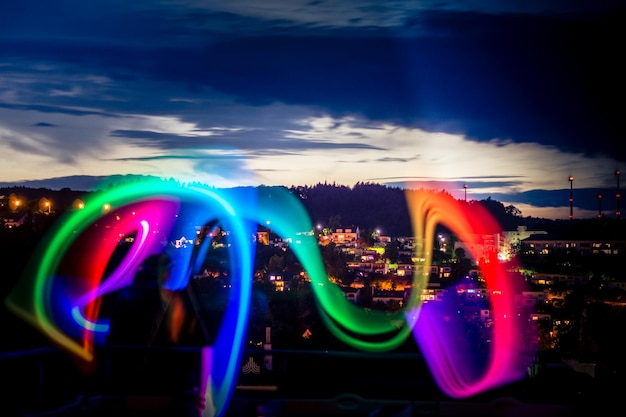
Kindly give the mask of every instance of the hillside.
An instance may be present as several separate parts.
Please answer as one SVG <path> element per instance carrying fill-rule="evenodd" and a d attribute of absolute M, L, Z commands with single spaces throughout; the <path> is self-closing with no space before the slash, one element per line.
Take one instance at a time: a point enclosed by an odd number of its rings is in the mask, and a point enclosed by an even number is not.
<path fill-rule="evenodd" d="M 293 186 L 288 189 L 299 199 L 310 215 L 313 224 L 319 224 L 331 229 L 344 228 L 359 229 L 364 232 L 378 230 L 384 235 L 393 236 L 408 236 L 412 234 L 411 221 L 403 189 L 371 183 L 357 183 L 353 187 L 320 183 L 314 186 Z M 515 230 L 520 226 L 525 226 L 530 230 L 539 230 L 557 233 L 562 235 L 593 236 L 608 238 L 624 236 L 624 223 L 617 219 L 596 219 L 554 220 L 522 216 L 520 211 L 512 205 L 506 206 L 498 201 L 489 198 L 484 200 L 471 200 L 466 203 L 470 208 L 477 203 L 484 206 L 498 222 L 503 230 Z M 76 199 L 86 199 L 90 192 L 72 190 L 68 188 L 57 190 L 16 186 L 0 188 L 0 195 L 4 202 L 4 212 L 8 211 L 7 205 L 9 196 L 13 195 L 27 203 L 29 208 L 36 211 L 39 199 L 46 198 L 53 202 L 54 211 L 60 213 L 69 208 Z"/>

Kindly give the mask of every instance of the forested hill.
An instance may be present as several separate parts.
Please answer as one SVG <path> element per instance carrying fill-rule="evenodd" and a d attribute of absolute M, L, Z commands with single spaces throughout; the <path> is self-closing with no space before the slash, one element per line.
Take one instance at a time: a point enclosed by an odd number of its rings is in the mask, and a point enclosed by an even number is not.
<path fill-rule="evenodd" d="M 24 201 L 33 210 L 38 209 L 38 200 L 42 198 L 50 199 L 54 204 L 54 211 L 64 211 L 72 206 L 74 200 L 84 198 L 86 192 L 73 190 L 69 188 L 63 188 L 59 190 L 54 190 L 47 188 L 36 188 L 21 186 L 13 186 L 11 187 L 0 187 L 0 198 L 9 199 L 13 194 L 17 198 Z"/>
<path fill-rule="evenodd" d="M 352 187 L 341 185 L 319 183 L 314 186 L 293 186 L 288 188 L 303 204 L 315 225 L 319 224 L 330 229 L 343 228 L 359 229 L 363 232 L 370 232 L 380 228 L 381 235 L 394 236 L 411 236 L 413 232 L 404 190 L 400 188 L 371 183 L 357 183 Z M 578 235 L 586 230 L 584 234 L 601 235 L 607 237 L 624 232 L 624 222 L 615 219 L 555 220 L 527 217 L 522 217 L 522 213 L 515 207 L 511 205 L 506 206 L 498 201 L 489 198 L 485 200 L 471 200 L 467 202 L 469 208 L 476 204 L 484 205 L 504 230 L 516 230 L 518 226 L 525 226 L 530 230 L 539 230 L 566 235 L 574 233 Z M 46 198 L 53 201 L 54 210 L 58 213 L 70 207 L 73 201 L 78 198 L 85 198 L 89 192 L 77 191 L 66 188 L 59 190 L 52 190 L 45 188 L 31 188 L 18 186 L 0 188 L 0 195 L 7 199 L 11 194 L 30 202 L 30 206 L 35 209 L 39 198 Z M 5 204 L 4 210 L 8 210 Z"/>
<path fill-rule="evenodd" d="M 291 187 L 290 191 L 298 197 L 306 208 L 315 224 L 320 224 L 332 228 L 348 228 L 372 231 L 380 228 L 382 235 L 395 236 L 408 236 L 412 235 L 411 221 L 403 189 L 371 183 L 358 183 L 353 187 L 341 186 L 326 184 L 318 184 L 314 186 L 303 186 Z M 474 204 L 483 204 L 499 223 L 504 230 L 514 230 L 520 225 L 537 225 L 541 224 L 541 219 L 523 219 L 519 210 L 513 206 L 505 206 L 501 203 L 490 199 L 479 201 L 467 201 L 470 207 Z"/>
<path fill-rule="evenodd" d="M 354 187 L 340 186 L 333 184 L 318 184 L 314 186 L 303 186 L 291 187 L 290 191 L 298 197 L 306 208 L 315 224 L 320 224 L 330 228 L 359 228 L 362 232 L 380 229 L 382 235 L 393 236 L 411 236 L 413 233 L 404 190 L 372 183 L 357 183 Z M 503 231 L 514 231 L 520 226 L 524 226 L 530 231 L 544 231 L 562 238 L 585 239 L 608 239 L 623 240 L 626 235 L 626 220 L 613 218 L 569 219 L 555 220 L 531 217 L 523 217 L 519 209 L 512 205 L 507 205 L 487 197 L 483 200 L 467 200 L 469 211 L 476 205 L 481 205 L 489 211 Z"/>

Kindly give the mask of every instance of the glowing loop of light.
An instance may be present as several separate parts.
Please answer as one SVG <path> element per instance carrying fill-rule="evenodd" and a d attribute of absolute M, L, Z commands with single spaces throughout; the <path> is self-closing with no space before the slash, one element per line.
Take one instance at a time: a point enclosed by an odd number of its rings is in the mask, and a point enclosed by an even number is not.
<path fill-rule="evenodd" d="M 159 181 L 114 188 L 95 195 L 82 210 L 74 212 L 55 225 L 39 247 L 22 278 L 7 300 L 8 307 L 25 319 L 66 350 L 88 361 L 93 359 L 94 331 L 103 328 L 97 321 L 100 296 L 130 284 L 133 276 L 124 273 L 134 270 L 146 256 L 164 250 L 158 235 L 149 233 L 149 225 L 159 225 L 160 232 L 167 236 L 174 227 L 181 204 L 195 208 L 189 214 L 194 224 L 205 224 L 217 219 L 228 228 L 236 250 L 230 251 L 231 265 L 238 265 L 233 272 L 233 290 L 223 321 L 211 350 L 204 353 L 211 361 L 203 377 L 212 405 L 218 413 L 223 411 L 232 393 L 246 333 L 251 286 L 252 267 L 254 254 L 250 245 L 251 227 L 235 210 L 231 203 L 254 210 L 254 194 L 244 191 L 236 193 L 219 192 L 206 188 L 183 187 Z M 187 285 L 190 271 L 186 266 L 192 261 L 189 253 L 171 252 L 176 261 L 168 282 L 172 289 L 180 289 Z M 121 236 L 127 235 L 136 230 L 138 237 L 115 271 L 108 277 L 103 277 L 106 266 Z M 71 261 L 62 263 L 68 250 L 72 252 Z M 106 206 L 110 208 L 103 217 L 101 208 Z M 56 275 L 59 269 L 63 269 L 63 276 Z"/>
<path fill-rule="evenodd" d="M 194 225 L 203 225 L 217 219 L 229 229 L 234 249 L 229 251 L 233 273 L 231 299 L 211 353 L 210 374 L 205 376 L 217 414 L 223 411 L 231 395 L 241 357 L 249 310 L 252 270 L 254 252 L 249 243 L 253 225 L 270 223 L 275 234 L 295 242 L 291 247 L 310 278 L 324 323 L 338 339 L 361 350 L 384 351 L 398 347 L 412 333 L 422 350 L 433 375 L 443 392 L 455 397 L 464 397 L 519 378 L 525 367 L 525 347 L 519 336 L 513 301 L 514 287 L 504 279 L 506 271 L 495 261 L 480 266 L 489 288 L 501 288 L 503 296 L 493 300 L 493 310 L 495 317 L 494 342 L 486 371 L 479 376 L 466 371 L 450 336 L 435 325 L 436 302 L 421 306 L 419 295 L 428 282 L 428 272 L 432 258 L 432 238 L 437 223 L 446 225 L 463 240 L 470 240 L 475 235 L 491 233 L 498 227 L 489 214 L 475 207 L 471 213 L 449 196 L 425 192 L 406 192 L 418 246 L 416 254 L 423 272 L 414 274 L 412 293 L 402 311 L 394 313 L 363 309 L 348 301 L 339 287 L 329 281 L 321 257 L 317 240 L 309 233 L 313 228 L 306 210 L 288 190 L 276 187 L 260 188 L 256 190 L 216 190 L 205 187 L 188 187 L 157 181 L 117 187 L 95 195 L 83 210 L 73 212 L 50 233 L 36 254 L 29 270 L 8 299 L 8 306 L 69 351 L 86 359 L 92 359 L 94 331 L 105 328 L 97 321 L 100 296 L 130 284 L 128 272 L 134 270 L 144 258 L 158 247 L 160 236 L 149 232 L 157 226 L 162 235 L 168 236 L 183 219 Z M 138 237 L 124 259 L 108 277 L 103 276 L 117 241 L 87 227 L 99 222 L 110 221 L 113 212 L 122 213 L 116 220 L 116 231 L 123 235 L 136 232 Z M 173 289 L 184 288 L 198 261 L 187 252 L 171 252 L 177 257 L 170 284 Z M 62 260 L 70 247 L 74 255 L 73 277 L 56 276 Z M 114 209 L 103 217 L 101 209 L 106 203 Z M 181 206 L 185 208 L 184 216 L 180 215 Z"/>
<path fill-rule="evenodd" d="M 492 312 L 494 318 L 492 331 L 493 337 L 485 369 L 473 370 L 454 336 L 455 332 L 444 329 L 444 324 L 436 317 L 446 307 L 444 303 L 428 303 L 422 306 L 413 327 L 414 336 L 422 350 L 433 375 L 439 386 L 447 395 L 458 398 L 467 397 L 521 378 L 529 365 L 533 349 L 531 338 L 523 335 L 524 319 L 517 314 L 515 303 L 515 294 L 521 293 L 522 282 L 511 279 L 502 263 L 498 262 L 495 248 L 486 254 L 478 252 L 477 239 L 500 232 L 500 227 L 486 209 L 478 204 L 470 208 L 446 194 L 438 194 L 419 191 L 408 191 L 406 197 L 413 220 L 414 235 L 417 242 L 424 242 L 416 250 L 417 256 L 423 258 L 427 268 L 431 264 L 436 224 L 444 224 L 463 242 L 468 243 L 471 258 L 481 259 L 480 268 L 488 288 L 499 290 L 499 294 L 491 296 Z"/>

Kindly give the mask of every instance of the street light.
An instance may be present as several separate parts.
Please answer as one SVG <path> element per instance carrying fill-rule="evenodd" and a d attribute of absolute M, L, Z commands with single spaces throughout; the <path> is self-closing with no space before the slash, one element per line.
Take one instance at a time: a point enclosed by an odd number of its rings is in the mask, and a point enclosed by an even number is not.
<path fill-rule="evenodd" d="M 46 214 L 50 214 L 51 212 L 51 203 L 49 199 L 45 197 L 41 197 L 39 200 L 39 211 Z"/>
<path fill-rule="evenodd" d="M 616 216 L 619 220 L 620 216 L 620 196 L 621 198 L 620 191 L 619 178 L 620 174 L 621 174 L 619 170 L 615 170 L 615 174 L 617 181 L 616 201 Z"/>
<path fill-rule="evenodd" d="M 84 208 L 84 203 L 83 201 L 79 199 L 75 199 L 72 204 L 72 208 L 75 210 L 79 210 Z"/>
<path fill-rule="evenodd" d="M 570 205 L 570 213 L 569 218 L 572 219 L 573 219 L 573 182 L 574 178 L 573 176 L 569 176 L 570 186 L 570 195 L 569 199 Z"/>
<path fill-rule="evenodd" d="M 468 184 L 465 184 L 463 185 L 464 189 L 464 199 L 466 203 L 467 201 L 467 192 Z"/>
<path fill-rule="evenodd" d="M 602 203 L 601 205 L 602 198 L 602 194 L 598 194 L 597 196 L 598 202 L 598 213 L 597 217 L 600 218 L 602 217 Z"/>

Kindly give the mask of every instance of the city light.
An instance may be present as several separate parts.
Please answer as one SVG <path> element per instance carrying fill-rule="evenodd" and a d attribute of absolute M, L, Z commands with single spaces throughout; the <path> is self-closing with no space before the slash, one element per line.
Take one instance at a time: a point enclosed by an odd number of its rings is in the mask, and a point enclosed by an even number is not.
<path fill-rule="evenodd" d="M 161 238 L 176 230 L 177 236 L 195 234 L 195 228 L 187 230 L 184 225 L 208 225 L 216 219 L 229 230 L 233 263 L 231 297 L 215 342 L 205 351 L 211 363 L 203 365 L 206 398 L 219 414 L 224 411 L 233 391 L 241 359 L 250 308 L 254 255 L 249 241 L 254 225 L 271 224 L 273 232 L 286 241 L 292 242 L 290 247 L 310 279 L 322 321 L 337 339 L 360 350 L 380 352 L 396 349 L 412 335 L 420 346 L 434 379 L 443 391 L 453 397 L 466 397 L 521 378 L 526 370 L 530 346 L 521 338 L 520 323 L 515 318 L 513 296 L 517 289 L 508 279 L 495 253 L 479 265 L 488 288 L 496 288 L 503 293 L 493 301 L 494 316 L 505 318 L 495 320 L 491 355 L 485 370 L 476 377 L 461 358 L 464 353 L 455 341 L 459 328 L 446 330 L 438 324 L 438 303 L 423 304 L 420 296 L 428 281 L 428 274 L 414 274 L 411 295 L 399 311 L 391 312 L 362 308 L 347 299 L 342 291 L 327 274 L 316 236 L 300 232 L 314 228 L 303 205 L 287 189 L 277 188 L 267 195 L 264 190 L 234 189 L 218 191 L 208 187 L 190 187 L 147 180 L 139 184 L 118 186 L 93 196 L 81 210 L 67 212 L 43 240 L 24 274 L 6 302 L 10 308 L 67 351 L 87 361 L 94 361 L 95 345 L 103 342 L 98 333 L 108 329 L 99 319 L 99 297 L 130 284 L 131 274 L 149 254 L 160 250 L 171 256 L 173 267 L 167 285 L 171 290 L 183 289 L 188 285 L 190 277 L 198 268 L 208 245 L 194 246 L 192 252 L 162 245 Z M 406 196 L 414 226 L 414 236 L 419 243 L 414 255 L 426 272 L 431 266 L 436 226 L 441 224 L 466 241 L 472 241 L 473 236 L 498 232 L 499 226 L 485 210 L 475 206 L 470 210 L 449 195 L 420 191 L 409 191 Z M 103 276 L 120 237 L 135 233 L 136 237 L 130 249 L 112 272 Z M 116 239 L 106 239 L 109 230 Z M 92 227 L 97 223 L 110 227 Z M 158 227 L 160 234 L 151 233 Z"/>

